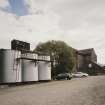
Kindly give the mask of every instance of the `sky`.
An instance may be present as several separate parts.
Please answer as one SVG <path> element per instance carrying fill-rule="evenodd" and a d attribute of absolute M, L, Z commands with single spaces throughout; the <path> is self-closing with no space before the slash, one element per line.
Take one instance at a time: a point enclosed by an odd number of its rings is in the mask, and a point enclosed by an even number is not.
<path fill-rule="evenodd" d="M 4 48 L 8 49 L 12 47 L 10 47 L 10 43 L 12 39 L 16 39 L 26 41 L 31 43 L 31 48 L 34 49 L 36 45 L 40 42 L 44 42 L 50 40 L 60 40 L 64 41 L 69 45 L 76 49 L 81 49 L 94 48 L 96 53 L 98 57 L 98 62 L 104 64 L 105 64 L 105 5 L 105 0 L 0 0 L 0 48 Z"/>

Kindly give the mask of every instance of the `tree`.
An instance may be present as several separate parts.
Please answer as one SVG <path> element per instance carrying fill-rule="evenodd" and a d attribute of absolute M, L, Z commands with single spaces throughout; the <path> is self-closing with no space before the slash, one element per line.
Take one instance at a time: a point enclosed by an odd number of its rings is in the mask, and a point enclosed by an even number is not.
<path fill-rule="evenodd" d="M 67 72 L 71 72 L 73 67 L 75 63 L 75 60 L 73 56 L 73 49 L 64 42 L 62 41 L 57 41 L 51 40 L 53 41 L 49 41 L 44 43 L 39 43 L 35 49 L 34 51 L 45 53 L 49 54 L 51 56 L 51 60 L 54 61 L 52 65 L 52 77 L 56 76 L 57 74 Z"/>

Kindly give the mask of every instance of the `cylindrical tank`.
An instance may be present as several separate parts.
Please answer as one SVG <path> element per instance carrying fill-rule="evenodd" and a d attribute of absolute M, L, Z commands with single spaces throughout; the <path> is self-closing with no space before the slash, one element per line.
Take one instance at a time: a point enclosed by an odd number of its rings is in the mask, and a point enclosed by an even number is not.
<path fill-rule="evenodd" d="M 21 54 L 21 52 L 20 51 L 5 49 L 0 49 L 0 83 L 12 83 L 21 82 L 21 60 L 17 60 L 17 58 L 20 58 Z"/>
<path fill-rule="evenodd" d="M 37 54 L 31 53 L 26 53 L 22 54 L 22 56 L 23 58 L 27 58 L 28 59 L 23 59 L 22 61 L 22 81 L 25 82 L 34 81 L 38 81 L 38 67 L 37 62 L 33 61 L 35 60 L 29 60 L 32 59 L 37 59 L 38 55 L 37 57 Z"/>
<path fill-rule="evenodd" d="M 51 67 L 50 56 L 39 56 L 38 59 L 42 60 L 46 60 L 44 61 L 39 61 L 38 64 L 38 77 L 39 81 L 46 81 L 51 80 Z"/>

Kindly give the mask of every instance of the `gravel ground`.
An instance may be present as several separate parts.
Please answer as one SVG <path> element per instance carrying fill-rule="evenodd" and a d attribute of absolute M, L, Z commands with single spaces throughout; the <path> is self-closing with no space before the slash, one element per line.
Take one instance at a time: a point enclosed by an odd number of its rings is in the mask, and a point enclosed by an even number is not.
<path fill-rule="evenodd" d="M 23 86 L 12 87 L 10 88 L 0 89 L 0 105 L 105 105 L 105 76 L 92 76 L 94 77 L 82 78 L 75 79 L 69 80 L 59 81 L 44 83 L 31 85 Z"/>

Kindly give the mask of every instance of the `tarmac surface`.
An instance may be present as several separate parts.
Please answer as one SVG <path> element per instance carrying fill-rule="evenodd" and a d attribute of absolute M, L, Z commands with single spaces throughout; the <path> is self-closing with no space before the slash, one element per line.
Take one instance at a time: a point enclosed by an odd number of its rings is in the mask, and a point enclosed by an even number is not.
<path fill-rule="evenodd" d="M 93 77 L 82 78 L 78 78 L 70 80 L 55 81 L 51 82 L 37 84 L 21 86 L 11 87 L 2 87 L 0 90 L 0 105 L 105 105 L 105 76 L 91 76 Z"/>

